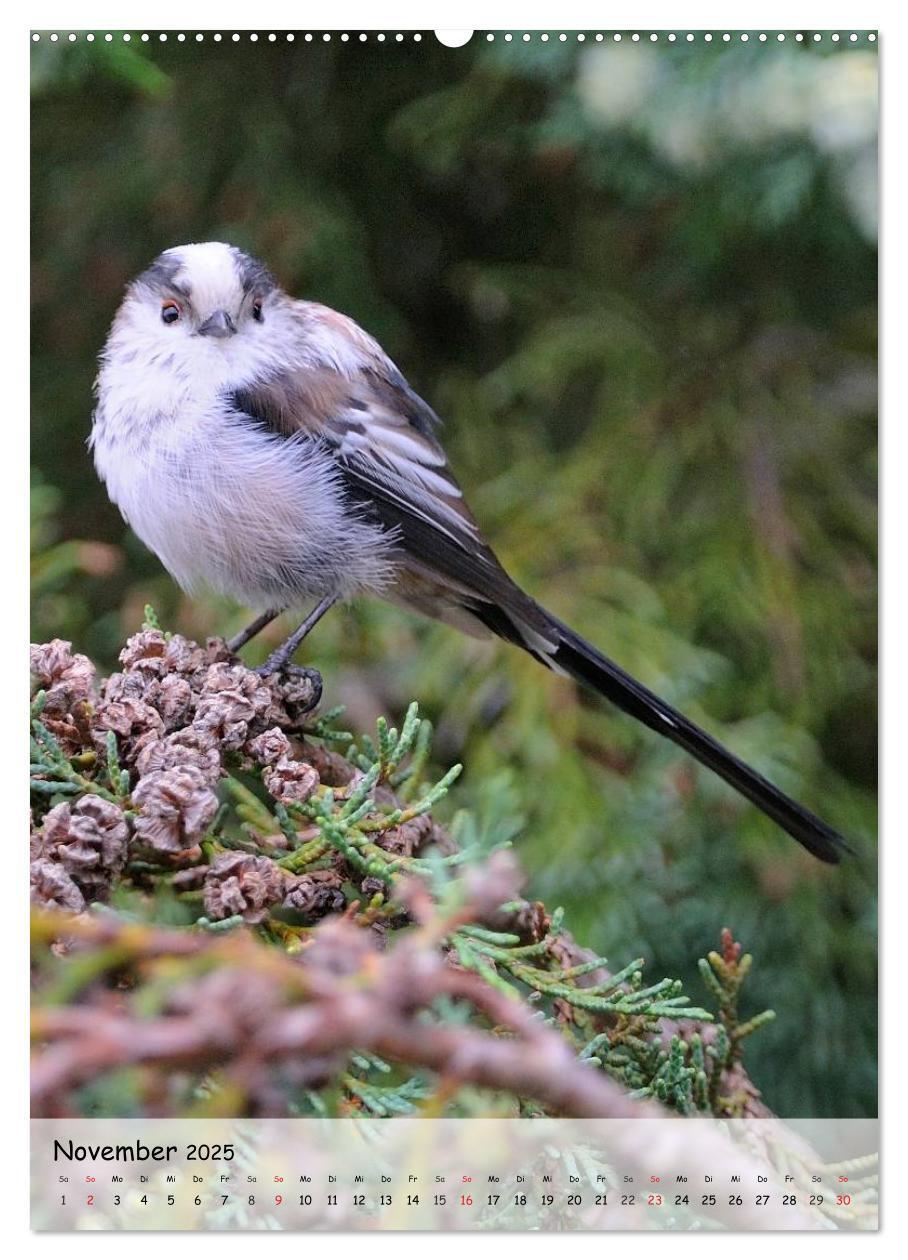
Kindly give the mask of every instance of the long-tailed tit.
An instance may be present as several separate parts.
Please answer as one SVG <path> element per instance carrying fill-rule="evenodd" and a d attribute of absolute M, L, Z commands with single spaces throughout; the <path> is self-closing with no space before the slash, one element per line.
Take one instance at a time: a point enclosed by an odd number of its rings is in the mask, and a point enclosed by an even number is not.
<path fill-rule="evenodd" d="M 283 669 L 307 632 L 333 603 L 363 593 L 379 594 L 473 634 L 492 632 L 591 688 L 707 765 L 824 862 L 838 862 L 845 843 L 833 829 L 758 774 L 525 594 L 509 577 L 484 539 L 449 468 L 437 435 L 439 420 L 373 339 L 347 317 L 317 303 L 295 300 L 281 290 L 265 266 L 225 243 L 204 243 L 168 249 L 128 287 L 102 355 L 91 443 L 98 472 L 126 520 L 185 590 L 210 587 L 262 613 L 231 645 L 236 650 L 282 610 L 315 603 L 301 627 L 261 668 L 269 673 Z"/>

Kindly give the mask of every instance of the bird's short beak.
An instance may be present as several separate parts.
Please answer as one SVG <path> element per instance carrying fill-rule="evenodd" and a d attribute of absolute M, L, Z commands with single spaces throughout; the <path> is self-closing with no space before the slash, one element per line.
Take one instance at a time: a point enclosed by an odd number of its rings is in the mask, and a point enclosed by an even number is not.
<path fill-rule="evenodd" d="M 209 317 L 198 329 L 199 335 L 212 337 L 220 339 L 233 335 L 236 331 L 236 327 L 230 315 L 224 310 L 218 310 L 212 313 Z"/>

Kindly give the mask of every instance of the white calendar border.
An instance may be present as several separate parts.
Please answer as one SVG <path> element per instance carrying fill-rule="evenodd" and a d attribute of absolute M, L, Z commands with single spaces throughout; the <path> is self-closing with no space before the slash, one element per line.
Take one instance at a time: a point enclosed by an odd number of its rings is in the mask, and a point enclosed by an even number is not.
<path fill-rule="evenodd" d="M 908 828 L 904 797 L 897 799 L 908 742 L 896 729 L 897 716 L 908 711 L 908 655 L 897 646 L 908 636 L 904 557 L 908 550 L 908 428 L 905 372 L 900 372 L 905 335 L 898 323 L 908 287 L 906 178 L 895 119 L 908 117 L 908 43 L 905 19 L 890 5 L 862 8 L 836 0 L 793 7 L 776 1 L 746 7 L 699 3 L 596 5 L 521 3 L 448 3 L 429 5 L 395 0 L 387 4 L 261 4 L 255 7 L 256 28 L 334 30 L 385 29 L 550 29 L 553 15 L 563 29 L 747 29 L 790 30 L 798 26 L 821 30 L 882 27 L 881 56 L 885 53 L 883 154 L 889 157 L 883 189 L 884 221 L 898 226 L 886 239 L 887 283 L 883 283 L 883 367 L 892 362 L 897 370 L 884 374 L 881 396 L 885 455 L 881 520 L 886 597 L 882 608 L 886 702 L 883 712 L 883 834 L 891 838 L 882 888 L 908 888 L 904 836 Z M 5 537 L 25 549 L 28 526 L 28 362 L 27 319 L 28 265 L 27 134 L 23 104 L 27 99 L 27 26 L 40 29 L 211 28 L 248 29 L 248 7 L 231 2 L 213 6 L 162 0 L 154 5 L 100 4 L 92 8 L 75 4 L 42 4 L 2 21 L 0 92 L 4 120 L 15 120 L 5 140 L 6 186 L 2 207 L 6 301 L 0 305 L 0 335 L 7 375 L 0 491 Z M 3 954 L 6 998 L 23 1017 L 8 1024 L 0 1051 L 8 1118 L 0 1151 L 7 1243 L 55 1260 L 62 1245 L 78 1260 L 109 1240 L 122 1246 L 123 1234 L 30 1235 L 28 1228 L 26 1019 L 28 996 L 25 951 L 27 906 L 14 885 L 9 896 L 16 910 L 3 918 L 11 945 Z M 6 556 L 0 659 L 17 660 L 28 638 L 27 566 L 23 557 Z M 908 1130 L 905 1098 L 888 1097 L 885 1129 L 883 1213 L 888 1215 L 885 1188 L 902 1185 L 908 1163 L 885 1139 Z M 633 1247 L 647 1257 L 650 1247 L 669 1247 L 684 1260 L 707 1249 L 729 1247 L 728 1234 L 634 1235 Z M 908 1036 L 902 998 L 892 991 L 881 1062 L 900 1062 Z M 419 1235 L 371 1235 L 379 1258 L 426 1244 Z M 16 767 L 22 755 L 15 721 L 0 725 L 0 765 Z M 159 1234 L 130 1234 L 127 1246 L 136 1255 L 157 1257 L 162 1243 Z M 774 1248 L 826 1246 L 833 1236 L 825 1234 L 773 1238 Z M 198 1234 L 169 1236 L 167 1250 L 177 1258 L 204 1244 Z M 249 1236 L 221 1234 L 214 1245 L 226 1256 L 250 1247 Z M 745 1255 L 766 1251 L 762 1234 L 738 1234 L 733 1245 Z M 502 1235 L 471 1235 L 468 1244 L 478 1255 L 502 1248 Z M 461 1247 L 461 1236 L 437 1234 L 431 1245 L 441 1260 Z M 519 1246 L 533 1253 L 553 1247 L 550 1235 L 521 1234 Z M 896 1200 L 886 1239 L 905 1234 L 905 1208 Z M 581 1255 L 587 1241 L 599 1251 L 605 1243 L 599 1235 L 571 1234 L 570 1247 Z M 900 942 L 889 925 L 896 916 L 884 915 L 881 949 L 887 940 L 895 959 Z M 271 1234 L 277 1248 L 299 1250 L 299 1234 Z M 11 791 L 14 802 L 22 791 L 21 818 L 26 818 L 25 776 Z M 17 843 L 15 815 L 11 808 L 4 840 Z M 24 856 L 19 873 L 25 888 Z M 16 683 L 11 699 L 21 698 Z"/>
<path fill-rule="evenodd" d="M 854 0 L 803 4 L 796 9 L 780 0 L 767 0 L 762 5 L 736 6 L 731 14 L 728 3 L 682 3 L 659 0 L 646 4 L 540 3 L 536 0 L 491 0 L 486 4 L 451 1 L 423 5 L 414 0 L 391 0 L 387 3 L 346 0 L 335 5 L 314 3 L 303 7 L 288 0 L 271 0 L 254 8 L 255 23 L 249 23 L 250 8 L 230 0 L 215 6 L 164 0 L 153 5 L 117 4 L 110 0 L 80 11 L 92 14 L 80 23 L 73 14 L 81 8 L 61 1 L 33 5 L 27 20 L 34 29 L 150 29 L 232 29 L 319 30 L 438 29 L 525 30 L 552 29 L 553 24 L 564 30 L 616 29 L 679 30 L 771 29 L 785 31 L 802 28 L 817 30 L 876 29 L 879 7 L 869 11 Z"/>

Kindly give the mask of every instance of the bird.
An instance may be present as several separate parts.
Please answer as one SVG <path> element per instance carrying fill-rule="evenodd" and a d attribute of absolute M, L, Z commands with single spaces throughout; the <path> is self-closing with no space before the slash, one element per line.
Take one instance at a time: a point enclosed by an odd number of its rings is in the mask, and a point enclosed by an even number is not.
<path fill-rule="evenodd" d="M 130 527 L 189 595 L 207 587 L 259 613 L 227 646 L 235 653 L 282 612 L 312 607 L 296 629 L 258 669 L 265 676 L 285 670 L 309 631 L 335 603 L 375 594 L 474 635 L 495 635 L 596 693 L 709 768 L 824 863 L 837 863 L 850 848 L 840 833 L 761 775 L 524 592 L 502 566 L 468 507 L 439 440 L 440 420 L 374 339 L 349 317 L 315 301 L 295 299 L 281 288 L 267 266 L 232 244 L 206 241 L 166 249 L 128 285 L 101 354 L 89 442 L 98 474 Z"/>

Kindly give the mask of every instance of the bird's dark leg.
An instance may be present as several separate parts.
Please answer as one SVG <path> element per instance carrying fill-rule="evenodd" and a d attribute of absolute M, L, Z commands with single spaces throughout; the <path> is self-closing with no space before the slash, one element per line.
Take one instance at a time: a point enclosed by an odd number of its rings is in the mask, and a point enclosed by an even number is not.
<path fill-rule="evenodd" d="M 324 598 L 309 614 L 293 634 L 286 639 L 255 672 L 261 676 L 279 673 L 285 668 L 293 655 L 306 636 L 336 602 L 336 595 Z"/>
<path fill-rule="evenodd" d="M 281 610 L 270 610 L 263 613 L 242 631 L 231 639 L 227 641 L 226 646 L 230 652 L 235 653 L 253 638 L 279 615 Z"/>

